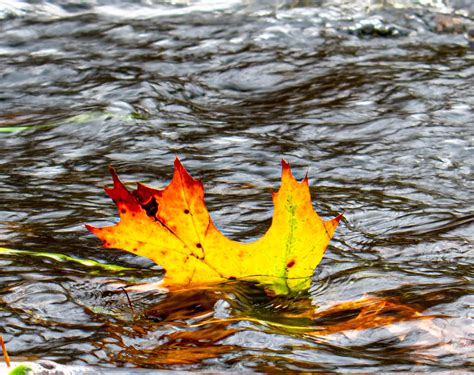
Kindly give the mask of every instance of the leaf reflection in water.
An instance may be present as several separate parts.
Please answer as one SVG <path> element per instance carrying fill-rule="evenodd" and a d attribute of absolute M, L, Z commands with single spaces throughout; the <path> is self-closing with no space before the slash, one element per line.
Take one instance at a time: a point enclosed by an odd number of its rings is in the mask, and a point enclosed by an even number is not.
<path fill-rule="evenodd" d="M 367 330 L 406 321 L 431 320 L 434 316 L 422 314 L 422 307 L 399 302 L 394 296 L 389 298 L 370 296 L 359 300 L 339 302 L 329 307 L 317 308 L 308 294 L 285 298 L 267 296 L 263 290 L 252 286 L 245 290 L 235 285 L 229 285 L 219 288 L 204 288 L 178 291 L 168 294 L 166 298 L 155 306 L 145 311 L 142 318 L 135 320 L 131 326 L 119 326 L 112 323 L 108 324 L 109 337 L 113 337 L 120 348 L 110 353 L 114 361 L 142 367 L 164 368 L 171 365 L 182 365 L 187 366 L 218 358 L 225 364 L 224 354 L 239 353 L 249 349 L 238 344 L 238 339 L 231 338 L 238 334 L 250 334 L 263 331 L 270 333 L 283 333 L 301 340 L 319 340 L 334 334 Z"/>

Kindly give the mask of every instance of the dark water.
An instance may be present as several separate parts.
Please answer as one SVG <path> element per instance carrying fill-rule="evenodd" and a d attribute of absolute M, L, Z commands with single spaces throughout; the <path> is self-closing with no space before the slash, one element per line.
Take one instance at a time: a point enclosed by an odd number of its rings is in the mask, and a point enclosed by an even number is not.
<path fill-rule="evenodd" d="M 291 371 L 423 371 L 472 369 L 474 348 L 473 309 L 473 222 L 474 56 L 469 34 L 474 24 L 472 3 L 459 1 L 411 7 L 409 1 L 387 2 L 386 8 L 375 2 L 320 1 L 187 1 L 132 1 L 118 5 L 112 1 L 0 2 L 0 246 L 28 252 L 0 252 L 0 331 L 14 361 L 48 359 L 64 364 L 109 367 L 139 367 L 179 370 Z M 281 157 L 290 161 L 299 179 L 308 171 L 317 212 L 327 219 L 344 210 L 346 214 L 316 274 L 310 295 L 271 300 L 259 288 L 238 283 L 208 290 L 163 295 L 157 292 L 130 295 L 133 312 L 118 285 L 159 280 L 160 268 L 126 253 L 101 249 L 99 242 L 83 228 L 86 222 L 101 225 L 115 221 L 116 209 L 100 188 L 111 181 L 106 167 L 113 163 L 124 180 L 164 186 L 170 179 L 176 154 L 194 177 L 203 177 L 210 212 L 224 234 L 241 241 L 259 238 L 270 225 L 272 210 L 270 191 L 279 185 Z M 130 268 L 122 271 L 74 262 L 74 258 Z"/>

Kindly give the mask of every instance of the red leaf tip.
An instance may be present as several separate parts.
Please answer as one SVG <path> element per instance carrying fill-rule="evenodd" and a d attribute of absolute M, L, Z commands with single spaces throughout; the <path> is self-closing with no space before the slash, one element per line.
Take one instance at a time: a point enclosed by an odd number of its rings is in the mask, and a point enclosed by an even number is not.
<path fill-rule="evenodd" d="M 105 189 L 108 194 L 111 195 L 108 193 L 112 190 L 120 190 L 124 189 L 127 190 L 120 180 L 117 173 L 116 172 L 115 168 L 111 165 L 109 165 L 108 168 L 110 174 L 111 174 L 113 181 L 114 186 L 113 189 L 107 188 Z"/>
<path fill-rule="evenodd" d="M 346 212 L 342 212 L 333 219 L 335 221 L 338 223 L 340 222 L 340 221 L 343 217 L 345 213 Z"/>
<path fill-rule="evenodd" d="M 94 230 L 97 229 L 89 224 L 86 224 L 84 225 L 87 230 L 92 233 L 94 233 Z"/>
<path fill-rule="evenodd" d="M 290 177 L 294 177 L 293 176 L 291 169 L 290 163 L 283 159 L 282 160 L 281 164 L 282 166 L 282 179 L 286 174 L 286 176 Z"/>
<path fill-rule="evenodd" d="M 179 166 L 177 165 L 182 166 L 182 164 L 180 160 L 179 156 L 176 156 L 174 162 L 174 166 L 176 167 Z"/>
<path fill-rule="evenodd" d="M 133 194 L 131 194 L 125 186 L 120 180 L 115 170 L 112 166 L 109 166 L 109 172 L 111 173 L 113 181 L 113 187 L 110 188 L 106 187 L 104 189 L 107 194 L 115 203 L 118 207 L 119 202 L 127 205 L 129 210 L 134 211 L 140 211 L 140 206 Z"/>

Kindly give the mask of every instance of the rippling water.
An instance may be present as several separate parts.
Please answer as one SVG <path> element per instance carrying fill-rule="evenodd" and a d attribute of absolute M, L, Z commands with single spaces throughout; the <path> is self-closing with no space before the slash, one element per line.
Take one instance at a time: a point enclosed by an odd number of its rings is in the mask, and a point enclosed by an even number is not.
<path fill-rule="evenodd" d="M 375 1 L 131 1 L 120 5 L 102 1 L 0 2 L 0 246 L 21 251 L 0 251 L 0 331 L 14 361 L 45 359 L 65 364 L 104 367 L 143 367 L 159 369 L 262 371 L 290 370 L 331 371 L 408 371 L 467 370 L 473 366 L 473 178 L 474 100 L 473 7 L 469 1 Z M 115 209 L 100 187 L 111 182 L 106 165 L 113 164 L 124 179 L 162 187 L 170 180 L 174 156 L 178 154 L 190 173 L 204 180 L 207 204 L 216 223 L 228 237 L 244 241 L 260 237 L 269 226 L 272 214 L 271 192 L 279 183 L 281 157 L 290 161 L 299 179 L 308 171 L 317 210 L 326 219 L 344 210 L 345 217 L 315 274 L 313 286 L 308 295 L 272 300 L 255 286 L 238 283 L 207 290 L 196 290 L 166 295 L 156 291 L 130 295 L 131 306 L 118 286 L 160 279 L 160 268 L 132 255 L 102 248 L 84 228 L 85 221 L 99 225 L 115 221 Z"/>

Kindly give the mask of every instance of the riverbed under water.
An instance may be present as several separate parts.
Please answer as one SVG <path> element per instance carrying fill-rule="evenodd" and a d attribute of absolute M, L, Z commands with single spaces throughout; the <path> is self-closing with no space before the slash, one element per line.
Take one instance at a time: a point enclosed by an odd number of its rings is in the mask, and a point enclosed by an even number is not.
<path fill-rule="evenodd" d="M 474 341 L 473 306 L 474 235 L 473 186 L 474 93 L 473 10 L 469 1 L 387 1 L 383 7 L 378 1 L 145 1 L 99 1 L 0 1 L 0 247 L 0 332 L 14 361 L 48 360 L 89 369 L 135 367 L 163 370 L 357 372 L 472 370 Z M 232 239 L 249 242 L 264 234 L 272 218 L 271 192 L 279 187 L 282 157 L 290 162 L 297 179 L 308 173 L 315 208 L 324 219 L 346 213 L 314 277 L 309 294 L 271 299 L 259 286 L 236 282 L 208 289 L 168 294 L 157 291 L 130 293 L 131 305 L 117 285 L 154 282 L 162 276 L 162 269 L 148 261 L 118 250 L 102 249 L 100 242 L 83 227 L 85 223 L 103 226 L 117 221 L 116 208 L 101 188 L 112 182 L 106 166 L 113 164 L 124 181 L 138 181 L 163 188 L 171 178 L 173 161 L 177 154 L 192 175 L 203 179 L 206 203 L 217 226 Z"/>

